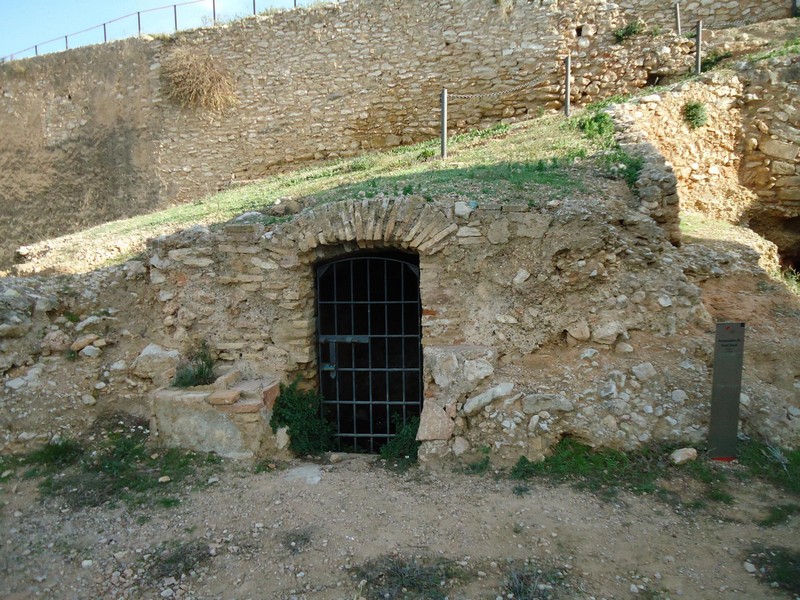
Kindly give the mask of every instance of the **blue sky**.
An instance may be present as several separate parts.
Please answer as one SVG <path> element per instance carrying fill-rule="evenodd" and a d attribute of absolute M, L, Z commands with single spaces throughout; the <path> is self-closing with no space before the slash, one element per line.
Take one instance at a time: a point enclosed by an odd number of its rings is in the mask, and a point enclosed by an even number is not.
<path fill-rule="evenodd" d="M 64 50 L 64 36 L 69 35 L 69 48 L 103 42 L 103 27 L 74 36 L 69 34 L 107 23 L 106 30 L 109 41 L 137 35 L 138 23 L 136 15 L 111 23 L 115 19 L 140 11 L 167 6 L 164 10 L 141 13 L 142 29 L 144 33 L 170 32 L 174 30 L 174 16 L 172 5 L 186 2 L 191 0 L 0 0 L 0 58 L 13 54 L 17 57 L 34 56 L 34 49 L 21 53 L 23 49 L 39 44 L 39 54 Z M 210 21 L 212 14 L 212 0 L 202 0 L 195 3 L 177 7 L 178 27 L 184 29 L 201 26 Z M 217 19 L 229 20 L 236 17 L 252 14 L 254 0 L 215 0 Z M 261 11 L 270 8 L 291 8 L 296 0 L 256 0 L 256 10 Z M 311 0 L 297 0 L 297 5 L 307 5 Z M 47 44 L 41 44 L 54 38 L 58 40 Z"/>

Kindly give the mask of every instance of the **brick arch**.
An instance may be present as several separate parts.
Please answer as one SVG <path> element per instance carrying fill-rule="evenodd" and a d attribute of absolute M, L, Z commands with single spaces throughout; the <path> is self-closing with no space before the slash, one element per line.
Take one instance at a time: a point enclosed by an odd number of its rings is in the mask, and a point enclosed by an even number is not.
<path fill-rule="evenodd" d="M 441 208 L 419 197 L 377 197 L 377 198 L 329 203 L 302 213 L 290 221 L 275 226 L 268 236 L 272 244 L 280 248 L 291 248 L 303 253 L 312 251 L 320 246 L 354 243 L 363 248 L 378 247 L 392 247 L 413 250 L 422 255 L 431 255 L 441 250 L 458 227 Z"/>

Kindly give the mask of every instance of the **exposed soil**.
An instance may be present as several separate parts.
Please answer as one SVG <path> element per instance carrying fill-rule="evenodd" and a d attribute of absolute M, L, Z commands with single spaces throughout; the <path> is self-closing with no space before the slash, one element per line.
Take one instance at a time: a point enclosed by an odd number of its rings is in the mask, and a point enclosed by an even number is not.
<path fill-rule="evenodd" d="M 767 529 L 756 524 L 770 507 L 788 500 L 771 487 L 729 478 L 733 502 L 688 510 L 684 504 L 625 494 L 609 500 L 562 485 L 533 483 L 525 493 L 514 493 L 515 482 L 492 472 L 473 477 L 449 468 L 439 471 L 416 468 L 399 475 L 380 467 L 373 457 L 345 455 L 323 464 L 295 463 L 260 475 L 235 464 L 222 465 L 218 481 L 202 490 L 182 492 L 179 507 L 144 511 L 108 507 L 71 511 L 60 497 L 39 501 L 34 481 L 13 477 L 2 485 L 2 546 L 0 595 L 9 600 L 35 597 L 82 598 L 152 598 L 355 599 L 372 597 L 354 569 L 379 556 L 440 558 L 456 561 L 460 575 L 447 589 L 448 598 L 470 599 L 507 597 L 502 590 L 507 573 L 531 563 L 543 569 L 556 568 L 564 577 L 554 587 L 566 598 L 783 598 L 792 597 L 761 582 L 744 568 L 750 547 L 757 544 L 800 549 L 796 517 L 787 524 Z M 171 571 L 163 551 L 181 546 L 188 572 L 181 579 L 179 566 Z M 668 485 L 689 502 L 698 490 L 687 481 L 673 480 Z M 737 465 L 718 467 L 734 474 Z"/>

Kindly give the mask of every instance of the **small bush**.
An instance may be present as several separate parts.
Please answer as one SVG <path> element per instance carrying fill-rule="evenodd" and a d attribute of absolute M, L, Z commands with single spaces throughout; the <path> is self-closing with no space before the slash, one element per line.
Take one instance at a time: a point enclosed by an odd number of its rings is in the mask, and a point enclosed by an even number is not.
<path fill-rule="evenodd" d="M 270 423 L 273 430 L 286 426 L 290 437 L 289 447 L 294 454 L 302 456 L 307 455 L 318 455 L 333 448 L 334 431 L 332 425 L 321 416 L 321 396 L 313 391 L 298 391 L 299 378 L 292 383 L 287 386 L 281 384 L 281 392 L 275 403 Z"/>
<path fill-rule="evenodd" d="M 350 170 L 354 172 L 365 171 L 374 168 L 377 163 L 377 157 L 370 155 L 365 155 L 353 159 L 350 163 Z"/>
<path fill-rule="evenodd" d="M 588 139 L 613 139 L 614 129 L 614 122 L 610 115 L 604 112 L 591 112 L 577 119 L 576 123 L 578 127 Z"/>
<path fill-rule="evenodd" d="M 791 519 L 794 515 L 800 515 L 800 505 L 790 503 L 771 507 L 769 515 L 765 518 L 759 521 L 759 525 L 766 527 L 771 527 L 785 523 Z"/>
<path fill-rule="evenodd" d="M 715 68 L 720 62 L 733 56 L 732 52 L 724 52 L 712 51 L 702 58 L 701 65 L 701 70 L 704 72 Z"/>
<path fill-rule="evenodd" d="M 684 119 L 692 129 L 700 128 L 706 125 L 708 121 L 707 111 L 705 105 L 701 102 L 689 102 L 683 105 L 682 113 Z"/>
<path fill-rule="evenodd" d="M 437 155 L 437 151 L 433 148 L 425 148 L 416 155 L 416 159 L 420 161 L 425 161 L 435 157 Z"/>
<path fill-rule="evenodd" d="M 416 436 L 420 421 L 418 417 L 413 418 L 404 424 L 399 415 L 395 415 L 395 422 L 397 429 L 396 435 L 380 448 L 380 453 L 381 457 L 395 467 L 403 470 L 418 462 L 418 452 L 420 444 L 416 439 Z"/>
<path fill-rule="evenodd" d="M 170 577 L 180 580 L 182 576 L 187 575 L 194 570 L 210 561 L 209 544 L 204 540 L 196 540 L 188 542 L 180 543 L 170 549 L 166 549 L 153 558 L 147 569 L 147 573 L 152 581 L 158 581 L 165 578 Z"/>
<path fill-rule="evenodd" d="M 233 78 L 218 60 L 198 48 L 178 47 L 173 50 L 162 63 L 161 70 L 167 97 L 184 108 L 203 109 L 219 112 L 237 103 Z"/>
<path fill-rule="evenodd" d="M 173 385 L 176 387 L 185 388 L 202 385 L 207 385 L 214 382 L 216 378 L 213 372 L 213 362 L 207 342 L 203 341 L 197 349 L 191 354 L 187 363 L 180 366 L 177 370 Z"/>
<path fill-rule="evenodd" d="M 613 33 L 616 43 L 621 43 L 625 40 L 636 35 L 643 33 L 645 29 L 645 24 L 641 21 L 637 20 L 629 23 L 622 28 L 615 30 Z"/>

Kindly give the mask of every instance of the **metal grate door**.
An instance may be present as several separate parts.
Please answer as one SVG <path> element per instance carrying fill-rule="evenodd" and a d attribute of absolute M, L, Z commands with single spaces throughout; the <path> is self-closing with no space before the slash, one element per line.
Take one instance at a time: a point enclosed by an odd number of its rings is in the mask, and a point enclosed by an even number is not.
<path fill-rule="evenodd" d="M 420 316 L 419 271 L 417 256 L 395 255 L 346 257 L 317 267 L 317 297 L 319 377 L 324 415 L 335 427 L 340 450 L 375 453 L 391 438 L 408 419 L 419 416 L 422 403 L 422 360 Z"/>

